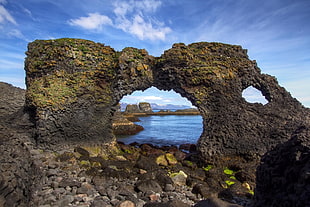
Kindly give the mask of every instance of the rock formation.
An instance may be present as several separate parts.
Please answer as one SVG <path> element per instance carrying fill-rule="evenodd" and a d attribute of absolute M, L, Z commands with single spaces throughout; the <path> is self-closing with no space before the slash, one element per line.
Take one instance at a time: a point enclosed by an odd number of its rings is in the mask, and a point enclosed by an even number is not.
<path fill-rule="evenodd" d="M 152 108 L 150 104 L 151 103 L 145 102 L 140 102 L 139 105 L 139 109 L 144 113 L 152 113 L 153 111 L 152 112 Z"/>
<path fill-rule="evenodd" d="M 111 118 L 120 99 L 136 90 L 143 90 L 153 86 L 165 90 L 174 90 L 192 102 L 199 110 L 203 118 L 204 129 L 198 143 L 199 149 L 203 157 L 207 159 L 221 155 L 241 155 L 253 157 L 262 155 L 275 146 L 288 140 L 293 132 L 302 124 L 309 125 L 309 111 L 305 108 L 283 88 L 279 86 L 275 78 L 261 73 L 255 61 L 249 60 L 246 51 L 239 46 L 204 42 L 187 45 L 181 43 L 175 44 L 160 57 L 156 58 L 149 55 L 144 49 L 126 48 L 119 52 L 102 44 L 80 39 L 57 39 L 44 41 L 39 40 L 29 43 L 25 65 L 27 77 L 27 91 L 26 100 L 27 106 L 33 110 L 36 129 L 36 138 L 37 144 L 44 148 L 54 148 L 60 145 L 77 145 L 83 143 L 109 143 L 113 141 Z M 262 92 L 269 103 L 265 105 L 248 103 L 242 96 L 242 91 L 251 85 Z"/>
<path fill-rule="evenodd" d="M 143 127 L 128 120 L 127 117 L 124 116 L 120 113 L 122 112 L 115 112 L 113 117 L 112 120 L 112 124 L 113 134 L 116 135 L 132 135 L 136 134 L 144 129 Z"/>
<path fill-rule="evenodd" d="M 126 106 L 125 113 L 151 113 L 153 112 L 150 103 L 145 102 L 141 102 L 138 104 L 129 104 Z"/>
<path fill-rule="evenodd" d="M 100 153 L 108 153 L 109 149 L 90 144 L 107 144 L 112 150 L 115 139 L 112 133 L 112 118 L 122 97 L 137 90 L 144 90 L 152 86 L 166 90 L 174 90 L 192 102 L 198 109 L 203 117 L 204 130 L 198 142 L 198 150 L 203 161 L 215 161 L 222 157 L 235 162 L 242 160 L 244 164 L 247 160 L 263 155 L 262 162 L 257 171 L 257 185 L 254 206 L 291 206 L 302 207 L 309 204 L 309 157 L 310 151 L 309 132 L 310 122 L 309 109 L 304 107 L 283 88 L 279 86 L 275 78 L 261 73 L 255 61 L 249 60 L 245 50 L 238 46 L 216 43 L 175 44 L 160 57 L 151 57 L 145 50 L 126 48 L 119 52 L 103 44 L 77 39 L 59 39 L 44 41 L 39 40 L 29 43 L 25 65 L 27 82 L 26 105 L 23 107 L 23 92 L 7 84 L 0 84 L 0 148 L 2 153 L 0 165 L 0 206 L 25 206 L 39 202 L 34 196 L 49 194 L 43 190 L 46 184 L 50 188 L 59 186 L 64 192 L 73 190 L 77 181 L 72 180 L 70 187 L 62 183 L 62 178 L 57 181 L 45 179 L 57 175 L 57 170 L 68 170 L 73 176 L 77 177 L 72 167 L 76 167 L 77 158 L 73 159 L 79 152 L 79 162 L 97 167 Z M 269 103 L 265 105 L 248 103 L 242 96 L 242 91 L 251 85 L 261 91 Z M 55 163 L 53 151 L 62 150 L 75 148 L 76 152 L 65 152 L 58 158 L 69 163 Z M 126 173 L 112 164 L 110 171 L 106 169 L 105 173 Z M 147 156 L 144 161 L 140 157 L 135 166 L 142 169 L 139 163 L 144 162 L 150 167 Z M 62 204 L 71 202 L 73 197 L 69 195 L 64 200 L 54 201 Z M 243 181 L 249 176 L 240 171 L 236 178 Z M 88 192 L 84 177 L 80 192 Z M 197 183 L 197 190 L 202 194 L 205 187 Z M 188 166 L 192 166 L 192 162 L 184 162 Z M 141 171 L 142 179 L 145 172 Z M 144 145 L 141 149 L 148 148 Z"/>

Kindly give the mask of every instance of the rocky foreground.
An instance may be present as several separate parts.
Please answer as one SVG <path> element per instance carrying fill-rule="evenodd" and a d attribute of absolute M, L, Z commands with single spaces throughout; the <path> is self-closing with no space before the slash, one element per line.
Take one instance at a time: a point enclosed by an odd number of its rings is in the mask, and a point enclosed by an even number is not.
<path fill-rule="evenodd" d="M 188 206 L 212 206 L 201 204 L 201 200 L 208 198 L 205 203 L 223 203 L 217 206 L 238 206 L 232 203 L 238 203 L 244 206 L 250 203 L 253 193 L 255 178 L 253 170 L 244 169 L 240 160 L 230 160 L 230 166 L 225 167 L 209 165 L 200 161 L 197 157 L 194 145 L 182 145 L 181 149 L 190 150 L 186 153 L 176 147 L 155 147 L 149 144 L 141 144 L 126 145 L 119 143 L 109 150 L 111 150 L 109 154 L 101 154 L 101 149 L 98 145 L 91 148 L 76 148 L 72 151 L 52 152 L 36 150 L 31 151 L 33 157 L 36 161 L 36 167 L 42 172 L 41 182 L 32 197 L 31 206 L 39 206 L 43 207 L 58 206 L 89 206 L 93 207 L 112 206 L 173 206 L 177 207 Z"/>
<path fill-rule="evenodd" d="M 276 78 L 266 74 L 262 74 L 255 61 L 248 58 L 247 51 L 240 46 L 217 43 L 200 42 L 187 45 L 181 43 L 175 44 L 159 57 L 150 56 L 146 50 L 126 47 L 121 52 L 103 44 L 85 40 L 65 38 L 45 41 L 37 40 L 29 44 L 25 64 L 27 90 L 25 95 L 20 90 L 6 84 L 0 84 L 0 151 L 0 206 L 89 206 L 93 205 L 120 206 L 233 206 L 223 201 L 247 205 L 247 200 L 253 193 L 256 168 L 256 186 L 252 203 L 253 207 L 303 207 L 310 205 L 310 110 L 303 106 L 278 84 Z M 198 154 L 182 154 L 183 152 L 172 147 L 159 149 L 149 145 L 117 146 L 112 130 L 112 118 L 122 97 L 138 90 L 144 90 L 153 86 L 163 90 L 174 90 L 190 100 L 198 109 L 203 119 L 203 132 L 197 144 Z M 268 102 L 266 105 L 248 103 L 242 96 L 242 91 L 251 86 L 260 90 Z"/>
<path fill-rule="evenodd" d="M 118 206 L 201 206 L 224 205 L 237 206 L 237 203 L 244 206 L 250 205 L 255 185 L 255 167 L 250 167 L 247 161 L 234 158 L 227 158 L 226 162 L 219 162 L 215 165 L 203 162 L 199 157 L 195 145 L 185 144 L 178 146 L 157 147 L 147 144 L 136 144 L 126 145 L 122 143 L 113 143 L 109 145 L 97 145 L 85 147 L 76 147 L 64 146 L 63 150 L 43 150 L 36 147 L 32 132 L 33 125 L 26 113 L 22 103 L 14 101 L 24 98 L 24 90 L 18 89 L 7 84 L 0 83 L 2 94 L 1 99 L 9 97 L 11 100 L 0 106 L 2 118 L 0 120 L 0 149 L 2 153 L 0 165 L 0 206 L 8 207 L 15 206 L 36 206 L 45 207 L 68 206 L 89 206 L 93 207 Z M 257 164 L 254 160 L 253 166 Z"/>

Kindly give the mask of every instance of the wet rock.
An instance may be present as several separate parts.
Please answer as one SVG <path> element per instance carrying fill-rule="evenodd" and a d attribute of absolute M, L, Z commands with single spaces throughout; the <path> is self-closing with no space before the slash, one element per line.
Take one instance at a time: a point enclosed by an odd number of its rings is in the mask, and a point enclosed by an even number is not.
<path fill-rule="evenodd" d="M 181 144 L 179 148 L 180 150 L 184 150 L 190 152 L 196 152 L 197 150 L 197 148 L 195 144 Z"/>
<path fill-rule="evenodd" d="M 114 136 L 115 135 L 132 135 L 136 134 L 144 129 L 142 126 L 136 124 L 131 121 L 130 121 L 119 112 L 115 112 L 114 117 L 113 115 L 113 120 L 112 127 Z"/>

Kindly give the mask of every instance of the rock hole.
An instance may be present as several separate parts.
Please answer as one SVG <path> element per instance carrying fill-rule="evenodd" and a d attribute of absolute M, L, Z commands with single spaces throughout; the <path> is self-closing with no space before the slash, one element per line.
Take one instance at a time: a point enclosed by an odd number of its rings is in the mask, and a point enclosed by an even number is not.
<path fill-rule="evenodd" d="M 264 105 L 268 103 L 268 101 L 263 95 L 261 91 L 252 86 L 250 86 L 242 91 L 242 96 L 247 102 L 252 103 L 260 103 Z"/>
<path fill-rule="evenodd" d="M 130 95 L 124 96 L 120 101 L 121 113 L 133 120 L 135 124 L 140 125 L 145 129 L 133 135 L 115 134 L 118 141 L 124 142 L 126 145 L 135 142 L 140 144 L 145 143 L 150 143 L 159 146 L 169 146 L 171 145 L 178 146 L 182 144 L 196 144 L 201 135 L 203 128 L 202 117 L 197 109 L 192 105 L 190 101 L 180 95 L 172 90 L 170 91 L 165 91 L 159 90 L 154 87 L 152 87 L 144 91 L 136 91 Z M 144 104 L 149 103 L 153 112 L 141 113 L 140 115 L 128 110 L 128 105 L 136 105 L 130 109 L 133 110 L 139 110 L 142 108 L 140 103 Z M 140 121 L 135 122 L 135 117 L 137 117 Z M 130 117 L 135 114 L 134 118 Z"/>

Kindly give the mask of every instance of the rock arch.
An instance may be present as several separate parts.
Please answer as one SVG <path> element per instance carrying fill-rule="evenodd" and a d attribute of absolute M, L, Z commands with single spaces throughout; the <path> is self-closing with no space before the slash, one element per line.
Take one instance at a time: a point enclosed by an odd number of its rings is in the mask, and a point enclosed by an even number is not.
<path fill-rule="evenodd" d="M 211 43 L 203 42 L 186 45 L 182 43 L 175 44 L 160 57 L 150 56 L 145 50 L 128 47 L 119 52 L 108 46 L 90 41 L 77 39 L 57 39 L 48 41 L 37 40 L 29 44 L 25 64 L 27 89 L 26 104 L 33 113 L 36 127 L 36 141 L 41 147 L 48 148 L 67 145 L 76 145 L 94 143 L 110 143 L 114 141 L 111 128 L 111 118 L 117 104 L 123 96 L 131 93 L 136 90 L 143 90 L 153 86 L 163 90 L 174 90 L 192 102 L 200 111 L 203 117 L 204 130 L 198 142 L 199 149 L 203 157 L 207 158 L 219 155 L 241 155 L 252 156 L 261 155 L 277 144 L 287 141 L 294 130 L 304 122 L 310 123 L 303 118 L 305 113 L 310 114 L 307 110 L 283 88 L 279 86 L 275 78 L 261 73 L 255 61 L 248 60 L 247 51 L 240 46 L 217 43 Z M 264 105 L 260 104 L 249 104 L 242 97 L 242 91 L 250 86 L 259 89 L 270 103 Z"/>

